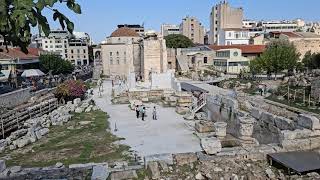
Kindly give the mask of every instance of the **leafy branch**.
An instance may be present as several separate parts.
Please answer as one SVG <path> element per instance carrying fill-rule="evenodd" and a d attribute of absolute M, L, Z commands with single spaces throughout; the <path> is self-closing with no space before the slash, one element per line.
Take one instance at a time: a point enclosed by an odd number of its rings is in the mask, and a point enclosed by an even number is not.
<path fill-rule="evenodd" d="M 6 45 L 11 44 L 20 47 L 23 52 L 27 53 L 27 47 L 31 41 L 31 27 L 35 27 L 37 26 L 42 29 L 43 33 L 48 36 L 50 32 L 50 26 L 48 22 L 47 17 L 42 14 L 43 8 L 50 9 L 53 13 L 52 17 L 54 21 L 58 20 L 63 30 L 66 26 L 69 32 L 72 33 L 74 29 L 74 24 L 64 15 L 57 9 L 52 8 L 58 3 L 63 3 L 71 10 L 75 13 L 81 14 L 81 9 L 80 5 L 75 2 L 75 0 L 0 0 L 0 34 L 3 38 Z"/>

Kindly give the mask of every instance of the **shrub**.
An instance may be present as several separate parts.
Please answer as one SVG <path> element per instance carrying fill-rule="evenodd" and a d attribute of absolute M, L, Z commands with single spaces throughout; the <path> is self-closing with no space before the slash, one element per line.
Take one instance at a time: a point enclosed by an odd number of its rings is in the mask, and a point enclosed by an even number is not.
<path fill-rule="evenodd" d="M 56 96 L 65 100 L 72 100 L 78 98 L 83 98 L 87 89 L 87 88 L 84 82 L 80 80 L 68 80 L 58 86 L 56 92 Z"/>

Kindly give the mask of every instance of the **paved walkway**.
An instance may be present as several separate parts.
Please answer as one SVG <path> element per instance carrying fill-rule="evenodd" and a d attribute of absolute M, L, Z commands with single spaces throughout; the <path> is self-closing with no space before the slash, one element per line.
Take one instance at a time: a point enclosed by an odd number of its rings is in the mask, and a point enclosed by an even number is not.
<path fill-rule="evenodd" d="M 111 118 L 109 120 L 112 133 L 120 137 L 126 138 L 121 143 L 129 145 L 138 154 L 142 156 L 166 153 L 175 153 L 196 152 L 201 151 L 200 142 L 198 138 L 193 134 L 193 130 L 188 127 L 188 122 L 184 120 L 182 116 L 177 114 L 173 108 L 164 108 L 156 105 L 158 112 L 158 120 L 156 121 L 152 120 L 152 109 L 155 104 L 147 104 L 147 114 L 146 121 L 143 121 L 135 117 L 135 111 L 131 111 L 127 105 L 111 105 L 111 82 L 105 80 L 104 85 L 104 91 L 101 99 L 97 94 L 97 89 L 95 89 L 94 98 L 98 106 L 104 111 L 108 113 Z M 115 124 L 116 124 L 118 131 L 114 132 Z"/>

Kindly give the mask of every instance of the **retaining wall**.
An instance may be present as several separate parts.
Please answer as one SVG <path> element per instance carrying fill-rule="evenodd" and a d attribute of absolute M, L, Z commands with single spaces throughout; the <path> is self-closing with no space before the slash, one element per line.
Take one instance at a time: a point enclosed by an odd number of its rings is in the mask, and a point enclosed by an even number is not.
<path fill-rule="evenodd" d="M 27 101 L 31 98 L 31 88 L 25 88 L 27 89 L 22 89 L 15 91 L 0 95 L 0 106 L 2 107 L 11 108 L 22 104 Z"/>

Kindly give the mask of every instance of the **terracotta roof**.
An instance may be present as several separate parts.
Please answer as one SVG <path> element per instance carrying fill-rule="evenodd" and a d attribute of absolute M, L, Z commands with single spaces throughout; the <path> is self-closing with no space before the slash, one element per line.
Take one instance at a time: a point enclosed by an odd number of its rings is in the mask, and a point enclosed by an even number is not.
<path fill-rule="evenodd" d="M 279 34 L 282 34 L 289 37 L 290 38 L 300 38 L 303 37 L 298 34 L 293 32 L 282 32 Z"/>
<path fill-rule="evenodd" d="M 28 48 L 28 54 L 26 54 L 23 52 L 18 48 L 9 48 L 9 49 L 8 53 L 5 47 L 0 47 L 3 51 L 1 53 L 0 51 L 1 57 L 7 57 L 8 60 L 8 57 L 13 58 L 19 58 L 20 60 L 27 59 L 34 59 L 39 57 L 39 53 L 41 50 L 37 48 Z"/>
<path fill-rule="evenodd" d="M 241 53 L 248 54 L 256 54 L 263 53 L 265 51 L 266 47 L 265 45 L 222 45 L 224 46 L 218 45 L 211 45 L 208 47 L 216 51 L 218 50 L 227 49 L 239 49 L 243 52 Z"/>
<path fill-rule="evenodd" d="M 0 60 L 3 59 L 7 59 L 5 60 L 10 59 L 13 58 L 9 56 L 4 53 L 0 52 Z"/>
<path fill-rule="evenodd" d="M 110 37 L 139 37 L 139 34 L 135 32 L 136 31 L 132 29 L 127 27 L 123 27 L 119 28 L 112 33 Z"/>

